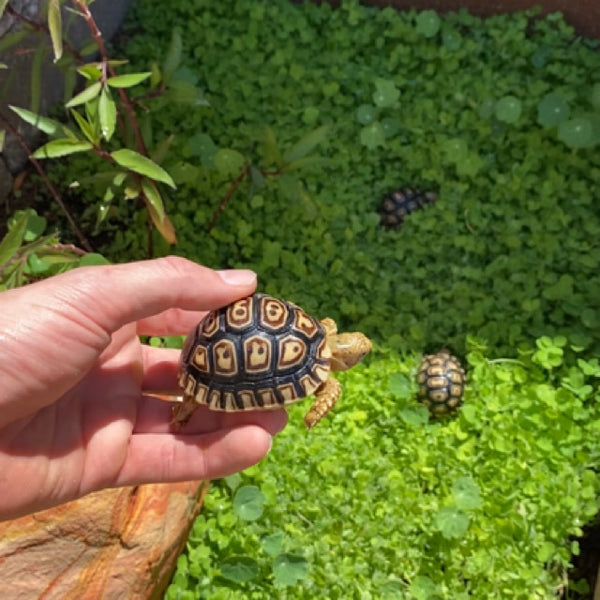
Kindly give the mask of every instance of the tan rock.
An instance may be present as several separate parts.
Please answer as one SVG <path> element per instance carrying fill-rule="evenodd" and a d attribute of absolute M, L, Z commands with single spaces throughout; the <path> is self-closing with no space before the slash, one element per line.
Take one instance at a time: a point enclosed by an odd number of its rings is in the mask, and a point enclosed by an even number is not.
<path fill-rule="evenodd" d="M 0 524 L 0 599 L 5 600 L 31 600 L 39 598 L 46 600 L 152 599 L 161 598 L 168 585 L 178 557 L 184 546 L 194 519 L 198 514 L 208 484 L 196 481 L 173 484 L 163 484 L 104 490 L 64 505 Z"/>

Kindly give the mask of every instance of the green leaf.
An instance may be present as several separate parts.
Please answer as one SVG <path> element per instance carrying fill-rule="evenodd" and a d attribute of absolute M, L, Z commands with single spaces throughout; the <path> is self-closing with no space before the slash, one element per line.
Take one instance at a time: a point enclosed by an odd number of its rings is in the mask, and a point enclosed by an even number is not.
<path fill-rule="evenodd" d="M 420 34 L 427 38 L 433 37 L 439 32 L 441 21 L 435 10 L 424 10 L 419 13 L 416 18 L 416 31 Z"/>
<path fill-rule="evenodd" d="M 449 539 L 454 539 L 463 537 L 469 526 L 469 516 L 454 506 L 447 506 L 440 509 L 435 516 L 434 521 L 436 527 L 441 533 L 444 538 Z"/>
<path fill-rule="evenodd" d="M 153 223 L 166 242 L 172 245 L 177 243 L 175 231 L 171 221 L 165 213 L 164 206 L 160 193 L 154 182 L 148 179 L 144 178 L 141 183 L 146 201 L 146 205 Z"/>
<path fill-rule="evenodd" d="M 49 0 L 48 9 L 48 26 L 52 43 L 54 54 L 54 62 L 57 62 L 62 57 L 63 51 L 62 28 L 62 21 L 59 0 Z"/>
<path fill-rule="evenodd" d="M 429 578 L 425 576 L 417 576 L 410 582 L 410 592 L 415 599 L 416 600 L 428 600 L 436 595 L 437 589 L 436 584 Z"/>
<path fill-rule="evenodd" d="M 87 87 L 81 92 L 64 105 L 68 108 L 70 108 L 78 105 L 85 104 L 94 99 L 99 95 L 102 89 L 102 84 L 100 81 L 96 81 Z"/>
<path fill-rule="evenodd" d="M 149 204 L 150 204 L 161 221 L 165 215 L 164 204 L 159 191 L 157 187 L 151 179 L 143 178 L 141 182 L 143 192 Z"/>
<path fill-rule="evenodd" d="M 575 281 L 571 275 L 567 274 L 563 274 L 554 285 L 548 286 L 543 290 L 542 295 L 546 298 L 552 300 L 565 300 L 571 297 L 573 293 L 573 288 Z"/>
<path fill-rule="evenodd" d="M 412 394 L 412 384 L 410 378 L 403 373 L 398 372 L 391 375 L 389 379 L 388 390 L 389 388 L 390 393 L 399 398 L 404 399 L 409 398 Z"/>
<path fill-rule="evenodd" d="M 100 133 L 100 129 L 98 111 L 99 97 L 97 97 L 92 100 L 84 104 L 84 108 L 87 121 L 89 122 L 99 137 Z"/>
<path fill-rule="evenodd" d="M 0 40 L 0 55 L 4 54 L 5 52 L 13 46 L 18 45 L 28 33 L 24 28 L 9 34 L 3 36 Z"/>
<path fill-rule="evenodd" d="M 256 486 L 248 485 L 239 488 L 234 497 L 233 503 L 234 511 L 239 518 L 246 521 L 253 521 L 259 518 L 263 512 L 263 507 L 266 499 L 263 493 Z"/>
<path fill-rule="evenodd" d="M 0 17 L 3 15 L 7 5 L 8 5 L 9 0 L 0 0 Z"/>
<path fill-rule="evenodd" d="M 73 67 L 74 60 L 71 56 L 68 60 L 63 57 L 62 61 L 65 66 L 61 66 L 63 73 L 64 81 L 62 99 L 63 106 L 72 96 L 76 88 L 78 76 L 76 71 Z"/>
<path fill-rule="evenodd" d="M 571 148 L 584 148 L 593 146 L 596 142 L 594 132 L 593 122 L 588 118 L 582 116 L 563 121 L 558 125 L 557 134 L 558 139 Z"/>
<path fill-rule="evenodd" d="M 398 414 L 401 419 L 408 425 L 415 427 L 420 427 L 427 424 L 429 420 L 429 412 L 427 408 L 423 406 L 412 406 L 401 409 Z"/>
<path fill-rule="evenodd" d="M 8 232 L 4 237 L 0 243 L 0 265 L 2 265 L 9 261 L 15 254 L 18 250 L 23 242 L 28 219 L 28 215 L 25 211 L 14 224 L 10 227 Z"/>
<path fill-rule="evenodd" d="M 326 139 L 328 133 L 330 128 L 328 125 L 323 125 L 305 135 L 284 154 L 283 158 L 283 162 L 287 164 L 292 163 L 297 160 L 306 156 L 319 144 Z"/>
<path fill-rule="evenodd" d="M 27 265 L 29 272 L 35 275 L 40 275 L 48 271 L 51 266 L 51 264 L 45 261 L 36 254 L 32 253 L 27 256 Z"/>
<path fill-rule="evenodd" d="M 178 80 L 173 80 L 169 85 L 167 92 L 163 97 L 171 101 L 190 105 L 195 107 L 210 106 L 210 104 L 204 96 L 203 91 L 194 85 L 186 81 Z"/>
<path fill-rule="evenodd" d="M 360 136 L 360 143 L 371 150 L 375 150 L 378 146 L 384 147 L 386 139 L 385 133 L 381 124 L 379 121 L 375 121 L 375 122 L 366 126 L 361 129 Z"/>
<path fill-rule="evenodd" d="M 132 150 L 125 148 L 112 152 L 111 156 L 117 164 L 141 175 L 144 175 L 156 181 L 164 183 L 173 188 L 177 187 L 169 174 L 165 170 L 150 159 Z"/>
<path fill-rule="evenodd" d="M 537 550 L 537 558 L 540 562 L 545 563 L 550 560 L 553 555 L 557 552 L 557 546 L 551 542 L 545 541 L 541 545 Z"/>
<path fill-rule="evenodd" d="M 91 57 L 98 52 L 98 48 L 97 44 L 93 39 L 87 43 L 79 50 L 79 54 L 83 57 Z"/>
<path fill-rule="evenodd" d="M 221 563 L 220 568 L 221 575 L 226 579 L 238 583 L 244 583 L 253 580 L 258 576 L 259 570 L 258 564 L 255 560 L 248 556 L 232 556 Z"/>
<path fill-rule="evenodd" d="M 99 137 L 99 133 L 95 131 L 93 125 L 88 121 L 75 109 L 70 109 L 72 117 L 74 118 L 78 125 L 80 130 L 90 143 L 94 145 L 98 145 L 100 141 Z"/>
<path fill-rule="evenodd" d="M 270 535 L 264 536 L 261 540 L 261 546 L 266 553 L 271 556 L 276 556 L 280 554 L 283 549 L 285 536 L 282 531 L 278 531 Z"/>
<path fill-rule="evenodd" d="M 91 81 L 99 81 L 102 77 L 102 71 L 97 63 L 90 63 L 77 68 L 77 72 L 87 79 Z"/>
<path fill-rule="evenodd" d="M 115 129 L 117 117 L 117 112 L 115 102 L 111 97 L 108 89 L 104 87 L 100 95 L 98 105 L 98 114 L 100 127 L 102 135 L 106 141 L 109 141 L 113 136 Z"/>
<path fill-rule="evenodd" d="M 214 158 L 218 150 L 218 149 L 211 137 L 205 133 L 198 133 L 187 139 L 187 147 L 191 155 L 192 156 L 200 158 L 202 165 L 209 168 L 214 166 Z"/>
<path fill-rule="evenodd" d="M 266 184 L 266 178 L 259 169 L 252 165 L 250 167 L 250 175 L 252 183 L 256 188 L 263 188 Z"/>
<path fill-rule="evenodd" d="M 397 105 L 400 93 L 395 84 L 394 81 L 380 78 L 375 79 L 375 91 L 372 96 L 375 105 L 381 108 L 392 107 Z"/>
<path fill-rule="evenodd" d="M 32 157 L 37 159 L 54 158 L 68 155 L 84 151 L 90 150 L 94 147 L 90 142 L 81 140 L 74 140 L 69 138 L 65 138 L 51 141 L 37 149 L 32 155 Z"/>
<path fill-rule="evenodd" d="M 151 72 L 144 72 L 140 73 L 134 73 L 117 76 L 112 77 L 107 79 L 106 82 L 109 86 L 116 88 L 127 88 L 132 87 L 140 83 L 145 80 L 151 76 Z"/>
<path fill-rule="evenodd" d="M 421 575 L 417 575 L 410 583 L 410 593 L 414 596 L 415 600 L 428 600 L 434 596 L 437 590 L 434 582 L 428 577 Z"/>
<path fill-rule="evenodd" d="M 167 83 L 169 82 L 173 74 L 177 69 L 181 63 L 182 49 L 182 37 L 179 28 L 176 27 L 172 29 L 170 42 L 162 67 L 163 82 Z"/>
<path fill-rule="evenodd" d="M 87 253 L 80 259 L 79 264 L 81 266 L 97 266 L 111 264 L 110 261 L 100 254 L 96 253 Z"/>
<path fill-rule="evenodd" d="M 59 133 L 69 135 L 75 138 L 75 135 L 63 124 L 55 120 L 38 114 L 29 110 L 11 105 L 8 107 L 26 122 L 43 132 L 51 136 L 53 136 Z"/>
<path fill-rule="evenodd" d="M 31 242 L 39 238 L 45 230 L 47 225 L 47 221 L 45 217 L 39 215 L 32 209 L 28 209 L 26 212 L 28 216 L 25 235 L 23 239 L 27 242 Z"/>
<path fill-rule="evenodd" d="M 277 143 L 275 132 L 271 127 L 265 125 L 260 141 L 260 154 L 263 161 L 268 165 L 281 166 L 282 162 L 281 152 Z"/>
<path fill-rule="evenodd" d="M 457 507 L 462 510 L 470 510 L 478 508 L 481 506 L 480 488 L 474 480 L 471 477 L 465 476 L 456 479 L 452 487 L 452 495 Z"/>
<path fill-rule="evenodd" d="M 159 86 L 162 79 L 162 74 L 160 68 L 156 62 L 152 62 L 151 67 L 151 72 L 150 85 L 153 89 Z"/>
<path fill-rule="evenodd" d="M 162 163 L 166 158 L 173 143 L 175 139 L 175 135 L 171 134 L 159 142 L 152 151 L 151 155 L 151 159 L 158 164 Z"/>
<path fill-rule="evenodd" d="M 284 586 L 289 586 L 294 585 L 300 581 L 306 579 L 309 569 L 308 563 L 304 557 L 287 553 L 279 554 L 274 560 L 273 565 L 273 573 L 276 584 Z"/>
<path fill-rule="evenodd" d="M 5 130 L 0 130 L 0 153 L 2 153 L 4 148 L 5 138 L 6 134 Z"/>
<path fill-rule="evenodd" d="M 305 156 L 286 164 L 284 170 L 288 172 L 301 169 L 307 169 L 311 167 L 321 167 L 329 163 L 329 159 L 325 157 L 317 156 Z"/>
<path fill-rule="evenodd" d="M 235 150 L 224 148 L 220 148 L 215 154 L 213 159 L 215 167 L 222 175 L 232 178 L 238 176 L 244 167 L 246 161 L 244 156 Z"/>
<path fill-rule="evenodd" d="M 223 480 L 227 486 L 231 491 L 235 491 L 240 485 L 242 481 L 242 476 L 238 473 L 234 473 L 234 474 L 224 477 Z"/>
<path fill-rule="evenodd" d="M 263 250 L 262 257 L 262 265 L 266 267 L 277 268 L 280 262 L 282 250 L 283 249 L 281 243 L 277 241 L 264 240 L 262 246 Z"/>

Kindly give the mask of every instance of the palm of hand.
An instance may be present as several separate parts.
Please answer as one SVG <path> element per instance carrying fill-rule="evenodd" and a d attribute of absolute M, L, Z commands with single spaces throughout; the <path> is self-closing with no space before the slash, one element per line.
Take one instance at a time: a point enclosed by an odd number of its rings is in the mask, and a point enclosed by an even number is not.
<path fill-rule="evenodd" d="M 268 447 L 268 438 L 285 426 L 286 417 L 284 412 L 229 414 L 198 410 L 185 428 L 176 434 L 170 428 L 171 404 L 150 395 L 159 392 L 177 394 L 176 374 L 179 351 L 153 348 L 140 343 L 138 334 L 183 333 L 203 314 L 173 309 L 130 322 L 121 317 L 111 319 L 110 308 L 106 308 L 104 321 L 86 318 L 86 313 L 64 307 L 48 311 L 44 324 L 46 334 L 33 339 L 25 333 L 21 340 L 23 355 L 10 357 L 4 364 L 13 371 L 8 378 L 6 399 L 0 396 L 0 405 L 4 418 L 0 420 L 0 489 L 12 491 L 0 500 L 0 519 L 51 506 L 105 487 L 152 482 L 218 477 L 244 468 L 261 459 Z M 37 326 L 44 320 L 43 311 L 37 310 Z M 95 297 L 95 308 L 103 299 Z"/>

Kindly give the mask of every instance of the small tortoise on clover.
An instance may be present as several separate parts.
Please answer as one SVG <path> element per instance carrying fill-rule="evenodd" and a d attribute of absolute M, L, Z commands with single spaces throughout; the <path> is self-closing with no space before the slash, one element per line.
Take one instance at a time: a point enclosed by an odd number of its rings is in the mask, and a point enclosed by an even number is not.
<path fill-rule="evenodd" d="M 412 188 L 405 187 L 393 191 L 386 195 L 381 202 L 378 211 L 380 215 L 380 224 L 389 229 L 396 229 L 400 228 L 406 216 L 431 204 L 435 203 L 438 197 L 437 193 L 433 191 L 424 191 Z"/>
<path fill-rule="evenodd" d="M 371 341 L 361 333 L 338 333 L 336 323 L 331 319 L 317 320 L 292 303 L 267 295 L 257 293 L 208 314 L 188 336 L 181 354 L 179 384 L 184 391 L 183 400 L 174 410 L 173 424 L 178 425 L 184 424 L 200 404 L 212 410 L 229 412 L 275 409 L 298 401 L 314 393 L 316 398 L 305 418 L 306 427 L 310 429 L 333 407 L 341 393 L 341 385 L 329 372 L 347 370 L 361 361 L 371 348 Z"/>
<path fill-rule="evenodd" d="M 428 408 L 432 416 L 441 416 L 450 414 L 457 410 L 461 403 L 464 390 L 465 372 L 458 359 L 445 350 L 441 350 L 436 355 L 425 355 L 418 369 L 417 381 L 419 386 L 418 393 L 419 400 Z"/>

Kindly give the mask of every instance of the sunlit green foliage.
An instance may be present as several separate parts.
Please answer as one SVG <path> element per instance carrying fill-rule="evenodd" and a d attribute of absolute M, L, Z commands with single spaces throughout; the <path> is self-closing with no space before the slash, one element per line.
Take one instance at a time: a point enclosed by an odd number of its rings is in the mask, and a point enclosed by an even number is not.
<path fill-rule="evenodd" d="M 410 385 L 419 362 L 419 356 L 401 357 L 387 351 L 377 350 L 366 366 L 357 367 L 343 376 L 344 395 L 334 412 L 307 435 L 301 420 L 307 405 L 293 405 L 289 428 L 276 438 L 272 452 L 260 465 L 215 484 L 195 525 L 167 597 L 210 598 L 419 598 L 501 598 L 550 599 L 561 585 L 585 590 L 585 584 L 564 579 L 582 525 L 599 510 L 600 479 L 593 466 L 599 459 L 600 405 L 598 401 L 599 361 L 587 362 L 562 339 L 541 339 L 537 350 L 520 353 L 519 359 L 488 360 L 486 348 L 474 347 L 467 357 L 470 374 L 463 408 L 454 421 L 406 420 L 401 414 L 420 409 Z M 297 556 L 294 573 L 282 581 L 273 562 L 282 552 Z"/>
<path fill-rule="evenodd" d="M 310 4 L 178 2 L 166 15 L 159 3 L 148 1 L 136 4 L 134 22 L 143 22 L 147 35 L 135 35 L 125 51 L 135 71 L 144 72 L 164 55 L 174 29 L 181 34 L 181 66 L 172 76 L 204 90 L 210 107 L 164 103 L 153 115 L 149 141 L 175 135 L 163 164 L 179 188 L 168 200 L 179 239 L 176 252 L 212 266 L 242 266 L 257 269 L 260 289 L 294 300 L 311 311 L 336 318 L 345 327 L 357 328 L 398 348 L 437 351 L 441 345 L 463 352 L 467 331 L 488 340 L 493 353 L 511 354 L 522 340 L 545 335 L 570 335 L 581 344 L 597 348 L 600 321 L 596 308 L 600 290 L 597 205 L 598 157 L 588 148 L 583 123 L 594 123 L 594 79 L 600 71 L 600 57 L 587 41 L 576 38 L 556 14 L 540 20 L 523 13 L 481 20 L 463 12 L 443 17 L 436 35 L 424 35 L 422 13 L 371 9 L 348 1 L 338 10 Z M 381 231 L 375 207 L 387 192 L 404 185 L 439 191 L 437 205 L 408 218 L 399 232 Z M 264 177 L 278 160 L 274 147 L 284 152 L 310 131 L 330 126 L 318 149 L 318 160 L 298 173 Z M 144 257 L 146 221 L 137 215 L 127 231 L 117 226 L 109 254 Z M 206 233 L 215 211 L 244 163 L 255 167 L 228 203 L 216 226 Z M 122 204 L 114 207 L 125 218 L 128 208 Z M 157 239 L 159 252 L 172 251 Z"/>
<path fill-rule="evenodd" d="M 15 211 L 8 223 L 8 232 L 0 241 L 0 291 L 22 286 L 31 282 L 64 272 L 75 267 L 108 264 L 107 260 L 99 254 L 84 252 L 74 246 L 61 243 L 58 233 L 47 231 L 47 220 L 32 209 Z"/>

